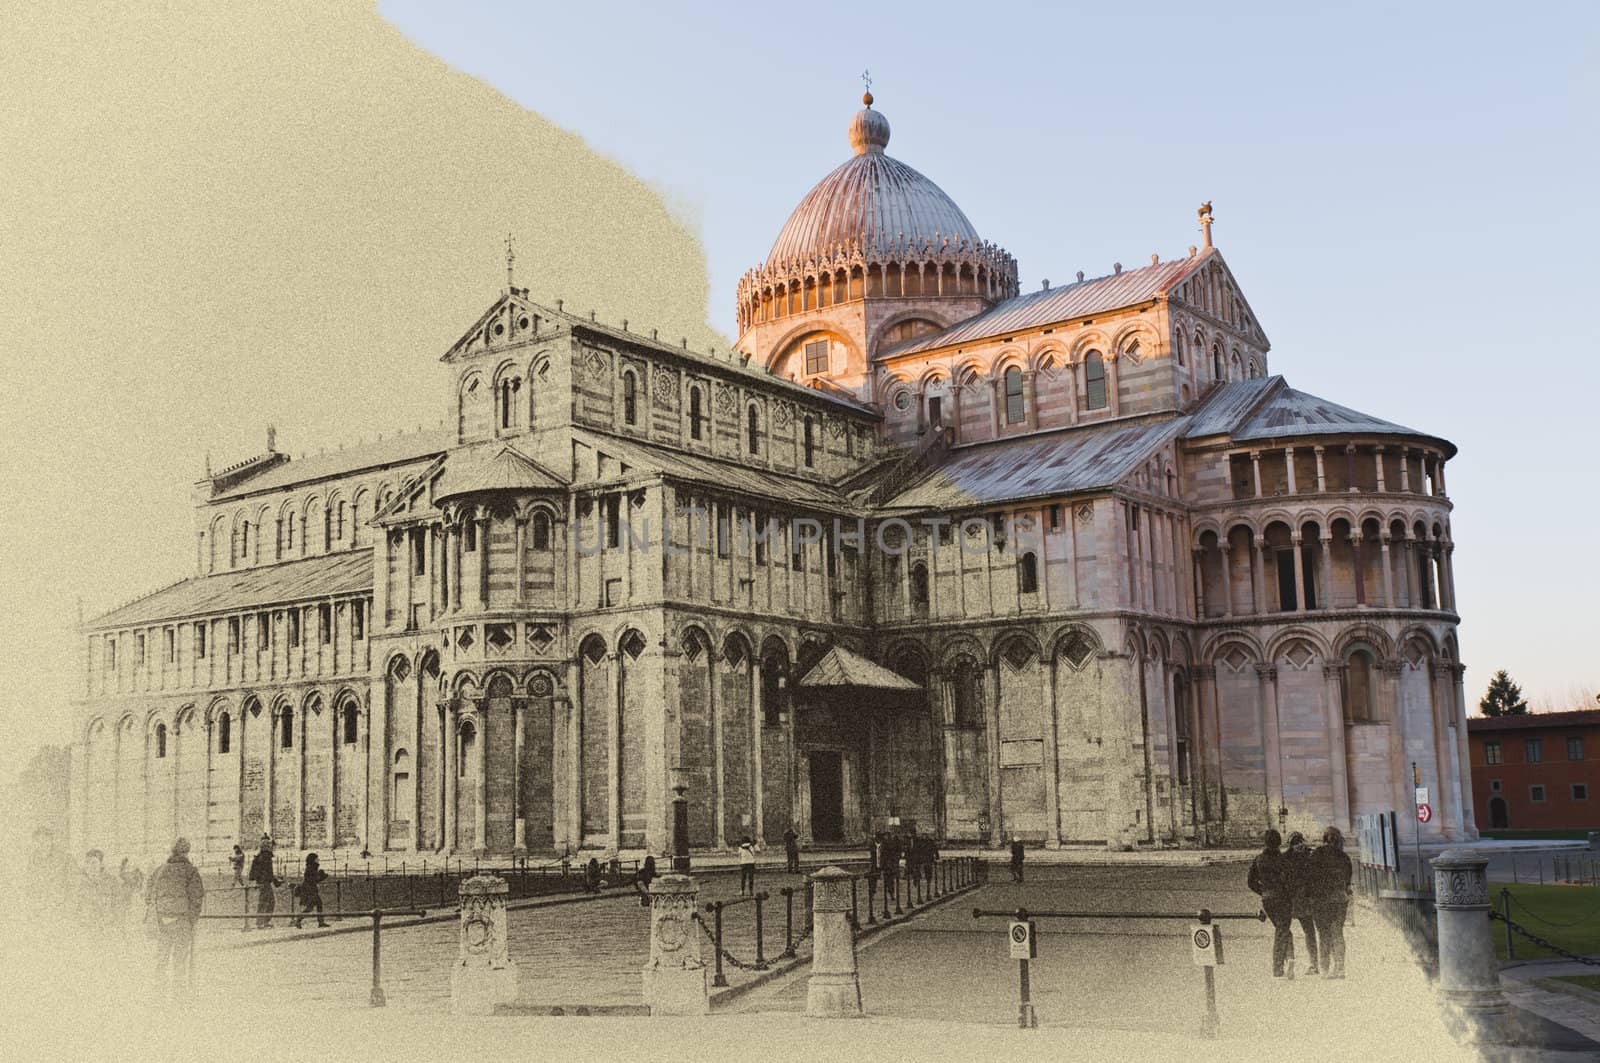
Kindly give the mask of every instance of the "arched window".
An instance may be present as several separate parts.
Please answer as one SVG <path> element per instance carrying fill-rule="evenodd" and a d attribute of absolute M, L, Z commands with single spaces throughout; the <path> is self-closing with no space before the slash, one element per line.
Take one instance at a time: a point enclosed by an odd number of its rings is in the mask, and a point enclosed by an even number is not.
<path fill-rule="evenodd" d="M 347 503 L 341 499 L 337 505 L 334 535 L 334 540 L 340 543 L 344 542 L 346 530 Z"/>
<path fill-rule="evenodd" d="M 250 524 L 249 520 L 245 520 L 242 524 L 240 543 L 240 561 L 248 564 L 250 556 Z"/>
<path fill-rule="evenodd" d="M 749 454 L 757 454 L 759 450 L 759 413 L 756 404 L 751 404 L 748 409 L 747 428 L 747 441 Z"/>
<path fill-rule="evenodd" d="M 624 373 L 623 380 L 623 416 L 625 425 L 634 426 L 637 420 L 637 378 L 633 372 L 629 371 Z"/>
<path fill-rule="evenodd" d="M 1098 351 L 1090 351 L 1084 361 L 1085 381 L 1085 400 L 1087 409 L 1092 410 L 1105 408 L 1107 404 L 1106 376 L 1103 358 Z"/>
<path fill-rule="evenodd" d="M 217 753 L 226 754 L 231 751 L 231 715 L 225 712 L 219 716 L 217 723 Z"/>
<path fill-rule="evenodd" d="M 359 726 L 359 713 L 355 703 L 345 705 L 343 716 L 343 732 L 342 739 L 344 744 L 353 745 L 357 743 Z"/>
<path fill-rule="evenodd" d="M 294 714 L 292 709 L 285 708 L 281 711 L 280 720 L 280 749 L 293 749 L 294 723 Z"/>
<path fill-rule="evenodd" d="M 1014 365 L 1005 370 L 1004 381 L 1006 404 L 1006 423 L 1011 424 L 1022 423 L 1025 419 L 1023 383 L 1021 370 Z"/>
<path fill-rule="evenodd" d="M 536 550 L 547 550 L 550 546 L 550 537 L 551 523 L 548 514 L 542 511 L 536 511 L 532 517 L 531 530 L 532 548 Z"/>
<path fill-rule="evenodd" d="M 911 600 L 914 607 L 921 608 L 926 608 L 929 602 L 929 578 L 927 565 L 922 561 L 914 562 L 910 569 L 911 583 Z"/>
<path fill-rule="evenodd" d="M 702 437 L 703 423 L 702 394 L 698 386 L 691 386 L 689 394 L 689 406 L 690 434 L 692 439 L 699 441 Z"/>
<path fill-rule="evenodd" d="M 158 724 L 155 731 L 156 746 L 156 750 L 155 754 L 157 758 L 165 758 L 167 754 L 167 729 L 165 724 Z"/>
<path fill-rule="evenodd" d="M 1345 718 L 1347 722 L 1363 722 L 1375 719 L 1372 680 L 1374 661 L 1372 656 L 1366 649 L 1358 649 L 1349 655 L 1346 664 L 1343 692 Z"/>
<path fill-rule="evenodd" d="M 1037 593 L 1038 587 L 1037 556 L 1032 552 L 1027 552 L 1022 555 L 1018 563 L 1019 593 L 1028 594 Z"/>
<path fill-rule="evenodd" d="M 1215 380 L 1220 381 L 1225 380 L 1225 374 L 1223 357 L 1219 346 L 1214 343 L 1212 347 L 1212 362 L 1213 376 Z"/>
<path fill-rule="evenodd" d="M 291 511 L 283 520 L 284 528 L 284 554 L 292 553 L 295 547 L 295 529 L 296 525 L 295 516 Z"/>
<path fill-rule="evenodd" d="M 807 468 L 814 467 L 814 454 L 815 450 L 814 433 L 814 423 L 811 417 L 807 416 L 804 420 L 803 429 L 803 441 L 804 463 Z"/>
<path fill-rule="evenodd" d="M 982 726 L 983 717 L 981 681 L 981 670 L 969 659 L 963 659 L 952 672 L 953 716 L 952 722 L 955 727 L 974 728 Z"/>
<path fill-rule="evenodd" d="M 1175 336 L 1174 350 L 1177 363 L 1180 367 L 1186 366 L 1186 360 L 1184 340 L 1181 333 Z"/>
<path fill-rule="evenodd" d="M 392 782 L 392 801 L 390 813 L 394 819 L 409 820 L 410 816 L 407 810 L 411 807 L 410 770 L 410 758 L 407 750 L 401 748 L 394 755 Z"/>
<path fill-rule="evenodd" d="M 475 760 L 474 754 L 476 747 L 476 734 L 474 726 L 469 722 L 465 722 L 461 725 L 459 735 L 458 774 L 462 777 L 467 777 L 474 774 L 473 768 Z"/>

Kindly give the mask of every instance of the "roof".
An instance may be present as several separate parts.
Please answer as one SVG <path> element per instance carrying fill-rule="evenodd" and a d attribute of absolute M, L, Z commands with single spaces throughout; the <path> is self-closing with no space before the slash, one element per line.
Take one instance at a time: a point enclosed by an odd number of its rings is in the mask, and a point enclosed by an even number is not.
<path fill-rule="evenodd" d="M 1269 393 L 1265 400 L 1256 407 L 1247 421 L 1230 432 L 1233 438 L 1241 441 L 1323 434 L 1345 435 L 1356 434 L 1406 435 L 1444 443 L 1453 453 L 1454 449 L 1439 437 L 1379 418 L 1285 386 Z"/>
<path fill-rule="evenodd" d="M 898 691 L 918 691 L 922 689 L 916 683 L 837 644 L 826 652 L 798 682 L 798 686 L 810 689 L 825 688 L 862 688 Z"/>
<path fill-rule="evenodd" d="M 184 580 L 116 609 L 90 621 L 86 626 L 97 629 L 120 627 L 224 611 L 245 610 L 282 602 L 358 593 L 371 590 L 373 582 L 373 559 L 370 547 L 300 560 Z"/>
<path fill-rule="evenodd" d="M 751 495 L 803 504 L 814 504 L 838 508 L 848 506 L 847 501 L 841 493 L 825 485 L 776 471 L 763 469 L 706 455 L 693 454 L 636 440 L 619 438 L 594 431 L 574 428 L 571 433 L 573 440 L 599 451 L 633 468 Z"/>
<path fill-rule="evenodd" d="M 1176 435 L 1187 422 L 1182 417 L 1162 420 L 1117 421 L 956 448 L 931 474 L 885 503 L 888 508 L 953 509 L 1088 490 L 1114 485 L 1135 468 L 1154 448 Z"/>
<path fill-rule="evenodd" d="M 1600 710 L 1583 709 L 1570 711 L 1531 713 L 1494 717 L 1468 717 L 1469 732 L 1499 732 L 1532 729 L 1565 728 L 1600 726 Z"/>
<path fill-rule="evenodd" d="M 1055 288 L 1028 293 L 1000 302 L 985 312 L 939 332 L 931 333 L 877 354 L 879 360 L 975 341 L 1145 302 L 1163 294 L 1216 251 L 1209 249 L 1194 257 L 1165 262 Z"/>
<path fill-rule="evenodd" d="M 1191 414 L 1185 437 L 1192 438 L 1229 432 L 1235 425 L 1240 424 L 1271 391 L 1285 385 L 1281 375 L 1248 379 L 1222 384 L 1207 394 Z"/>
<path fill-rule="evenodd" d="M 568 485 L 566 480 L 507 444 L 486 459 L 473 464 L 464 456 L 451 458 L 445 469 L 444 476 L 435 489 L 434 500 L 461 495 L 507 491 L 550 490 L 564 490 Z"/>
<path fill-rule="evenodd" d="M 295 459 L 271 466 L 259 475 L 244 480 L 215 496 L 215 500 L 228 499 L 385 466 L 411 461 L 443 452 L 453 444 L 453 433 L 445 429 L 432 429 L 401 434 L 352 447 Z"/>

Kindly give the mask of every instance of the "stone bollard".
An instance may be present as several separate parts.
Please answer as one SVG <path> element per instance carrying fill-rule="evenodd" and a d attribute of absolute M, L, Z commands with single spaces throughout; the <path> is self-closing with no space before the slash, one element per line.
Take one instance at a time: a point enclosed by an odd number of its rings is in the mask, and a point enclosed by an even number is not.
<path fill-rule="evenodd" d="M 821 1017 L 855 1017 L 863 1014 L 854 936 L 849 920 L 850 904 L 850 873 L 836 866 L 828 866 L 808 877 L 814 886 L 812 972 L 808 985 L 806 1014 Z"/>
<path fill-rule="evenodd" d="M 669 873 L 656 878 L 650 889 L 651 911 L 651 938 L 650 957 L 642 971 L 644 999 L 652 1015 L 704 1015 L 710 1012 L 708 973 L 701 956 L 699 932 L 693 921 L 698 889 L 693 877 L 683 874 Z"/>
<path fill-rule="evenodd" d="M 515 1001 L 517 994 L 518 969 L 508 955 L 507 881 L 496 876 L 481 874 L 460 882 L 460 936 L 459 957 L 451 973 L 451 1009 L 456 1014 L 491 1015 L 496 1005 Z"/>
<path fill-rule="evenodd" d="M 1466 850 L 1447 850 L 1431 861 L 1434 872 L 1439 954 L 1439 987 L 1445 1002 L 1453 1008 L 1448 1018 L 1464 1041 L 1500 1044 L 1509 1040 L 1509 1006 L 1499 981 L 1499 964 L 1495 954 L 1486 869 L 1489 857 Z"/>

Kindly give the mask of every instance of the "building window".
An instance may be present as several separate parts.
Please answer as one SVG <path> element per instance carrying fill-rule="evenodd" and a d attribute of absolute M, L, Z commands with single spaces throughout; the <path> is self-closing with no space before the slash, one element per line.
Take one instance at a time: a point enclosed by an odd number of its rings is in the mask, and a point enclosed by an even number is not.
<path fill-rule="evenodd" d="M 239 617 L 229 617 L 227 623 L 227 651 L 229 655 L 237 655 L 240 651 L 241 630 Z"/>
<path fill-rule="evenodd" d="M 1057 531 L 1061 530 L 1062 510 L 1061 504 L 1050 505 L 1048 510 L 1049 524 L 1050 531 Z"/>
<path fill-rule="evenodd" d="M 791 520 L 789 532 L 791 554 L 790 561 L 790 566 L 793 572 L 805 572 L 805 545 Z"/>
<path fill-rule="evenodd" d="M 358 600 L 351 603 L 352 635 L 353 640 L 364 640 L 364 627 L 365 613 L 364 602 Z"/>
<path fill-rule="evenodd" d="M 477 549 L 477 521 L 469 519 L 464 524 L 464 550 L 468 552 L 475 552 Z"/>
<path fill-rule="evenodd" d="M 725 506 L 717 506 L 714 517 L 716 557 L 725 558 L 730 557 L 731 520 Z"/>
<path fill-rule="evenodd" d="M 106 641 L 106 659 L 108 671 L 115 672 L 117 665 L 117 646 L 115 638 L 108 638 Z"/>
<path fill-rule="evenodd" d="M 270 628 L 271 622 L 269 613 L 259 613 L 257 617 L 257 653 L 265 649 L 270 641 Z"/>
<path fill-rule="evenodd" d="M 343 719 L 343 743 L 347 745 L 353 745 L 357 742 L 359 723 L 359 716 L 356 706 L 352 704 L 347 704 L 344 710 Z"/>
<path fill-rule="evenodd" d="M 756 564 L 763 565 L 767 563 L 767 542 L 772 533 L 770 519 L 764 514 L 754 513 L 751 519 L 751 534 Z"/>
<path fill-rule="evenodd" d="M 1107 404 L 1106 376 L 1103 359 L 1098 351 L 1090 351 L 1084 361 L 1085 383 L 1085 405 L 1088 410 L 1104 409 Z"/>
<path fill-rule="evenodd" d="M 637 421 L 637 378 L 633 372 L 629 371 L 623 374 L 623 417 L 625 425 L 634 426 Z"/>
<path fill-rule="evenodd" d="M 1223 381 L 1225 374 L 1222 354 L 1218 345 L 1213 344 L 1211 353 L 1212 357 L 1213 378 L 1218 381 Z"/>
<path fill-rule="evenodd" d="M 1494 793 L 1498 793 L 1502 791 L 1502 781 L 1498 779 L 1490 780 L 1490 791 Z"/>
<path fill-rule="evenodd" d="M 231 752 L 231 716 L 225 712 L 218 717 L 217 730 L 217 752 L 222 755 Z"/>
<path fill-rule="evenodd" d="M 925 609 L 929 603 L 929 577 L 927 565 L 922 561 L 914 562 L 910 569 L 911 583 L 911 600 L 914 608 Z"/>
<path fill-rule="evenodd" d="M 1545 785 L 1539 784 L 1530 785 L 1530 799 L 1535 803 L 1543 803 L 1546 799 Z"/>
<path fill-rule="evenodd" d="M 195 655 L 197 659 L 205 659 L 207 652 L 207 636 L 208 626 L 205 621 L 195 623 L 194 631 Z"/>
<path fill-rule="evenodd" d="M 1582 737 L 1569 737 L 1567 740 L 1567 759 L 1570 761 L 1582 761 L 1584 758 L 1584 745 Z"/>
<path fill-rule="evenodd" d="M 804 346 L 805 364 L 805 372 L 809 375 L 829 372 L 829 344 L 827 339 L 809 342 Z"/>
<path fill-rule="evenodd" d="M 411 529 L 410 534 L 413 571 L 414 576 L 425 576 L 427 569 L 427 543 L 426 534 L 423 529 Z"/>
<path fill-rule="evenodd" d="M 1025 419 L 1022 371 L 1016 365 L 1006 369 L 1004 376 L 1004 382 L 1006 405 L 1006 423 L 1011 424 L 1022 423 Z"/>
<path fill-rule="evenodd" d="M 285 708 L 281 711 L 279 740 L 281 749 L 292 749 L 294 733 L 294 714 L 292 709 Z"/>
<path fill-rule="evenodd" d="M 1023 554 L 1019 561 L 1019 591 L 1023 594 L 1029 594 L 1036 593 L 1038 589 L 1037 557 L 1032 551 Z"/>
<path fill-rule="evenodd" d="M 158 759 L 167 757 L 167 729 L 165 724 L 158 724 L 155 731 L 156 749 L 155 755 Z"/>
<path fill-rule="evenodd" d="M 1571 792 L 1572 800 L 1577 801 L 1586 801 L 1588 796 L 1586 783 L 1575 783 L 1571 785 Z"/>
<path fill-rule="evenodd" d="M 814 467 L 814 454 L 815 450 L 814 433 L 814 422 L 809 416 L 804 419 L 803 430 L 803 443 L 804 463 L 807 468 Z"/>
<path fill-rule="evenodd" d="M 143 667 L 146 661 L 146 636 L 142 633 L 136 634 L 136 667 Z"/>
<path fill-rule="evenodd" d="M 1502 750 L 1500 741 L 1486 741 L 1484 745 L 1485 763 L 1488 765 L 1498 765 L 1502 763 Z"/>
<path fill-rule="evenodd" d="M 532 545 L 535 550 L 549 550 L 551 525 L 549 515 L 541 511 L 535 513 L 532 519 Z"/>
<path fill-rule="evenodd" d="M 1542 739 L 1538 738 L 1525 739 L 1525 763 L 1542 763 Z"/>
<path fill-rule="evenodd" d="M 747 442 L 748 452 L 753 455 L 759 452 L 759 416 L 756 404 L 751 404 L 748 409 L 747 426 Z"/>
<path fill-rule="evenodd" d="M 690 435 L 693 440 L 700 440 L 702 436 L 703 425 L 702 396 L 699 387 L 691 387 L 689 394 L 689 405 Z"/>
<path fill-rule="evenodd" d="M 300 614 L 298 609 L 290 609 L 287 613 L 288 643 L 291 648 L 297 648 L 300 644 Z"/>
<path fill-rule="evenodd" d="M 176 639 L 175 630 L 171 628 L 166 628 L 163 633 L 165 658 L 168 663 L 176 663 Z M 1580 757 L 1575 759 L 1581 759 L 1581 754 Z"/>
<path fill-rule="evenodd" d="M 614 549 L 619 547 L 620 541 L 620 495 L 606 495 L 602 500 L 602 505 L 604 516 L 604 535 L 603 546 L 607 549 Z"/>
<path fill-rule="evenodd" d="M 1372 684 L 1373 658 L 1366 650 L 1357 650 L 1348 657 L 1344 680 L 1345 714 L 1347 722 L 1364 722 L 1374 719 L 1372 700 Z"/>
<path fill-rule="evenodd" d="M 324 645 L 330 644 L 332 640 L 332 607 L 328 604 L 323 604 L 318 606 L 318 623 L 320 642 Z"/>
<path fill-rule="evenodd" d="M 458 772 L 460 777 L 468 777 L 473 774 L 472 769 L 476 744 L 476 736 L 475 729 L 470 722 L 461 724 L 459 735 Z"/>
<path fill-rule="evenodd" d="M 955 669 L 952 677 L 953 711 L 953 726 L 961 728 L 976 728 L 982 726 L 983 716 L 981 681 L 982 671 L 968 659 Z"/>

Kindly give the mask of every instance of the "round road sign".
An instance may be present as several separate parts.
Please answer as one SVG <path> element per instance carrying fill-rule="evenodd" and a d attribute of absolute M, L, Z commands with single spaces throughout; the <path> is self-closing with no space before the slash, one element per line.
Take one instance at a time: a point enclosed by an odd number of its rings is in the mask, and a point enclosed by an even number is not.
<path fill-rule="evenodd" d="M 1012 926 L 1010 933 L 1012 941 L 1019 945 L 1025 944 L 1028 937 L 1028 931 L 1025 924 L 1017 924 Z"/>
<path fill-rule="evenodd" d="M 1417 806 L 1417 819 L 1419 823 L 1425 824 L 1431 821 L 1432 815 L 1431 805 L 1424 803 Z"/>
<path fill-rule="evenodd" d="M 1209 949 L 1211 944 L 1211 936 L 1208 930 L 1202 928 L 1194 930 L 1193 939 L 1193 944 L 1196 949 L 1205 950 Z"/>

